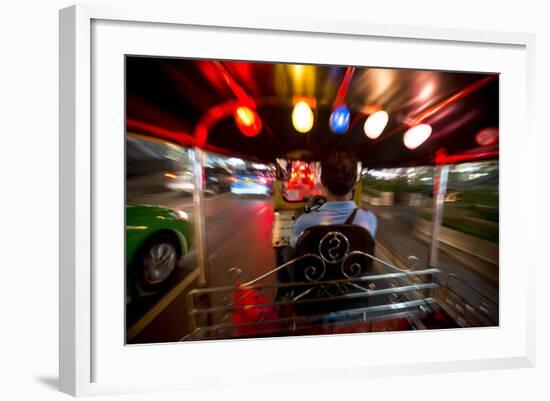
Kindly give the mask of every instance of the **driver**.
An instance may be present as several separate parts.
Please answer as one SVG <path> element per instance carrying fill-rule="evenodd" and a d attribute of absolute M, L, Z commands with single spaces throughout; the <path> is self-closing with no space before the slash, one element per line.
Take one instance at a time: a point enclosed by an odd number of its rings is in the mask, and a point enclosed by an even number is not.
<path fill-rule="evenodd" d="M 357 181 L 357 167 L 358 161 L 353 153 L 342 150 L 336 150 L 321 157 L 321 182 L 325 191 L 327 201 L 315 212 L 304 214 L 299 217 L 294 224 L 290 241 L 290 245 L 294 248 L 299 237 L 307 228 L 318 225 L 343 224 L 352 214 L 356 210 L 352 223 L 365 227 L 374 239 L 377 227 L 377 219 L 374 213 L 360 209 L 352 199 L 353 189 Z"/>

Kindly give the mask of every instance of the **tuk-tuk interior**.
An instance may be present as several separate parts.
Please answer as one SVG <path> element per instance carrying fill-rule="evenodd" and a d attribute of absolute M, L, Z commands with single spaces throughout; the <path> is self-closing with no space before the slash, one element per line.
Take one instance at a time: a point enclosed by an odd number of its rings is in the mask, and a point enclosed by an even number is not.
<path fill-rule="evenodd" d="M 181 340 L 189 340 L 470 327 L 498 325 L 498 304 L 470 286 L 466 277 L 438 269 L 438 255 L 449 168 L 458 163 L 498 160 L 498 75 L 488 74 L 353 67 L 300 65 L 136 57 L 127 57 L 127 131 L 167 141 L 190 149 L 189 160 L 192 170 L 193 223 L 198 279 L 186 296 L 185 317 L 189 328 Z M 319 154 L 337 147 L 353 151 L 359 159 L 357 181 L 351 198 L 359 208 L 365 206 L 364 175 L 372 169 L 433 167 L 432 190 L 428 197 L 431 204 L 430 241 L 427 263 L 420 265 L 416 254 L 406 260 L 391 257 L 387 244 L 357 227 L 335 226 L 315 227 L 301 237 L 291 258 L 284 258 L 283 250 L 288 247 L 293 224 L 301 214 L 312 212 L 326 201 L 320 178 Z M 209 251 L 207 244 L 205 158 L 208 153 L 270 166 L 263 182 L 273 180 L 270 190 L 273 212 L 270 240 L 275 264 L 254 277 L 244 274 L 239 266 L 227 265 L 228 284 L 213 283 L 208 275 Z M 368 126 L 369 117 L 381 112 L 376 117 L 386 121 L 380 132 Z M 326 248 L 337 243 L 342 246 L 338 255 L 326 252 Z M 294 118 L 299 108 L 309 118 L 298 124 Z M 256 179 L 234 177 L 233 181 L 251 182 Z M 255 244 L 243 244 L 243 253 Z M 146 83 L 142 79 L 145 73 L 150 78 Z"/>

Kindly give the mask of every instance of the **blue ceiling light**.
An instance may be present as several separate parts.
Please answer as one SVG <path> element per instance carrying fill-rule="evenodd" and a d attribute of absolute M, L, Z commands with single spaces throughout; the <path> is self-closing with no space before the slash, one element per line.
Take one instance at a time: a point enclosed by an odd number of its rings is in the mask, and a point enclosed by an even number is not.
<path fill-rule="evenodd" d="M 340 135 L 345 133 L 349 127 L 350 121 L 350 111 L 344 104 L 335 108 L 332 112 L 329 119 L 329 125 L 332 131 L 336 134 Z"/>

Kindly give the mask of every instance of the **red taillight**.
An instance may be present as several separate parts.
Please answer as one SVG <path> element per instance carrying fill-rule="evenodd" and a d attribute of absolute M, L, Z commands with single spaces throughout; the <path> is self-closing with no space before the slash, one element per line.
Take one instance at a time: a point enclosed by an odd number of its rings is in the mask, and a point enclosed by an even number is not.
<path fill-rule="evenodd" d="M 266 184 L 267 182 L 267 180 L 263 177 L 258 177 L 256 180 L 256 182 L 262 184 Z"/>
<path fill-rule="evenodd" d="M 233 182 L 239 182 L 239 179 L 235 177 L 230 177 L 230 181 Z"/>

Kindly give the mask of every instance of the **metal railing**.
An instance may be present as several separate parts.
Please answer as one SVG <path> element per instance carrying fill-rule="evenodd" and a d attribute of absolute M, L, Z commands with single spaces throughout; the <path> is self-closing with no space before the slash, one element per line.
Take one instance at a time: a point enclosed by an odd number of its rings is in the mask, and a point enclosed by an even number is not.
<path fill-rule="evenodd" d="M 181 340 L 209 339 L 312 334 L 338 331 L 343 327 L 353 331 L 372 331 L 375 324 L 377 330 L 391 329 L 396 322 L 405 322 L 411 328 L 421 328 L 414 324 L 438 307 L 432 292 L 442 288 L 437 278 L 442 272 L 438 269 L 401 269 L 373 255 L 358 250 L 346 254 L 339 263 L 328 263 L 318 255 L 308 254 L 295 258 L 252 280 L 241 282 L 239 269 L 229 269 L 235 276 L 235 285 L 194 289 L 188 295 L 188 314 L 191 333 Z M 280 282 L 275 278 L 282 269 L 301 270 L 300 281 Z M 361 259 L 365 262 L 375 263 L 372 270 L 365 274 L 360 263 Z M 333 279 L 335 270 L 341 278 Z"/>

